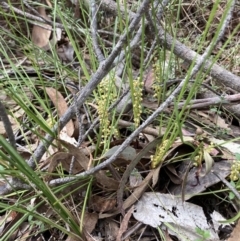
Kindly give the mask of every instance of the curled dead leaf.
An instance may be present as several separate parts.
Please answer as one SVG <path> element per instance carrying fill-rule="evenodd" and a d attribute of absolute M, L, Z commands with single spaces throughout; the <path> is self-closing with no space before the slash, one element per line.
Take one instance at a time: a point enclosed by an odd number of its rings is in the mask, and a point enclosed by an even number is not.
<path fill-rule="evenodd" d="M 118 181 L 114 180 L 114 179 L 107 176 L 105 172 L 105 171 L 100 170 L 102 171 L 97 172 L 95 175 L 97 181 L 100 185 L 109 190 L 117 190 L 119 185 Z"/>
<path fill-rule="evenodd" d="M 69 143 L 62 140 L 59 140 L 59 141 L 62 145 L 68 149 L 69 153 L 70 153 L 76 158 L 74 159 L 80 163 L 80 165 L 85 169 L 83 170 L 88 170 L 91 166 L 92 159 L 91 158 L 89 159 L 85 154 L 83 150 L 83 149 L 75 147 L 75 146 Z"/>
<path fill-rule="evenodd" d="M 204 176 L 208 174 L 211 170 L 214 164 L 214 160 L 213 159 L 208 152 L 209 151 L 204 150 L 203 152 L 204 154 L 204 158 L 206 166 L 205 172 L 204 173 L 200 173 L 200 176 Z"/>
<path fill-rule="evenodd" d="M 69 172 L 71 164 L 71 162 L 73 155 L 69 153 L 61 152 L 57 152 L 51 156 L 48 171 L 48 173 L 53 173 L 58 165 L 61 164 L 64 170 L 65 170 L 68 172 Z M 82 171 L 83 169 L 83 168 L 77 159 L 73 164 L 72 170 L 72 174 L 76 174 Z M 44 179 L 47 181 L 51 180 L 50 179 L 50 176 L 48 176 Z"/>
<path fill-rule="evenodd" d="M 108 198 L 104 198 L 100 196 L 96 195 L 95 195 L 91 197 L 91 206 L 94 211 L 101 213 L 109 211 L 114 209 L 116 205 L 117 202 L 116 199 Z"/>
<path fill-rule="evenodd" d="M 53 103 L 57 110 L 58 114 L 60 117 L 64 115 L 68 108 L 68 106 L 64 98 L 60 92 L 53 88 L 49 87 L 45 88 L 46 92 Z M 73 135 L 74 131 L 74 125 L 72 120 L 71 120 L 67 123 L 66 127 L 67 133 L 70 137 Z"/>
<path fill-rule="evenodd" d="M 52 30 L 52 26 L 47 24 L 41 24 L 42 28 L 38 25 L 34 25 L 32 31 L 32 42 L 37 46 L 44 49 L 45 50 L 49 50 L 50 48 L 49 41 L 51 34 Z M 47 20 L 50 20 L 46 13 L 45 8 L 44 6 L 39 6 L 37 10 L 42 17 Z"/>

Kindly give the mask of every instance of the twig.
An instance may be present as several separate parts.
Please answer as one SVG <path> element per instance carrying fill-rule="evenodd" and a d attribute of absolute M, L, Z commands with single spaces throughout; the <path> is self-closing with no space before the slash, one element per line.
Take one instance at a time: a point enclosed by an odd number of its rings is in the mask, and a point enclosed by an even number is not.
<path fill-rule="evenodd" d="M 27 57 L 25 57 L 16 64 L 15 65 L 15 69 L 4 69 L 4 71 L 2 71 L 3 75 L 0 75 L 0 79 L 3 79 L 7 77 L 5 76 L 12 74 L 16 72 L 16 68 L 18 68 L 20 66 L 26 61 Z"/>
<path fill-rule="evenodd" d="M 188 106 L 185 107 L 189 109 L 191 109 L 205 107 L 207 107 L 211 105 L 221 104 L 222 105 L 237 104 L 233 102 L 230 101 L 240 101 L 240 94 L 233 94 L 235 95 L 219 96 L 210 98 L 200 99 L 192 100 L 190 101 Z M 179 103 L 178 106 L 179 109 L 186 104 L 185 103 L 184 101 L 183 103 Z"/>
<path fill-rule="evenodd" d="M 105 10 L 110 12 L 116 16 L 118 15 L 118 7 L 117 3 L 112 0 L 102 0 L 100 6 L 101 9 Z M 126 12 L 126 9 L 122 6 L 120 4 L 120 8 L 119 10 L 123 18 L 125 18 L 125 19 L 130 17 L 130 19 L 134 19 L 136 16 L 136 14 L 131 11 L 127 10 Z"/>
<path fill-rule="evenodd" d="M 107 30 L 98 29 L 98 31 L 97 29 L 98 33 L 106 34 L 107 35 L 114 36 L 115 38 L 119 38 L 120 36 L 120 35 L 114 32 L 106 31 Z"/>
<path fill-rule="evenodd" d="M 83 122 L 82 117 L 80 112 L 80 108 L 78 108 L 77 98 L 77 94 L 75 93 L 73 97 L 74 97 L 74 103 L 76 115 L 78 121 L 79 127 L 79 132 L 78 143 L 77 147 L 80 147 L 82 141 L 83 135 Z M 79 68 L 78 76 L 79 84 L 78 89 L 79 91 L 82 90 L 82 85 L 81 72 Z"/>
<path fill-rule="evenodd" d="M 155 137 L 158 137 L 160 132 L 161 132 L 161 136 L 165 131 L 165 128 L 161 127 L 161 131 L 160 131 L 157 129 L 147 126 L 147 127 L 142 130 L 142 133 L 151 135 Z M 131 122 L 120 119 L 118 122 L 118 125 L 122 127 L 131 127 L 135 124 L 132 122 Z"/>
<path fill-rule="evenodd" d="M 98 43 L 97 25 L 97 13 L 96 4 L 95 0 L 91 0 L 90 2 L 91 8 L 90 6 L 91 12 L 92 21 L 91 26 L 91 32 L 93 44 L 94 50 L 98 59 L 99 63 L 100 62 L 104 61 L 105 57 L 103 55 Z"/>
<path fill-rule="evenodd" d="M 73 104 L 75 108 L 76 115 L 79 127 L 79 134 L 77 143 L 77 147 L 79 147 L 82 141 L 83 125 L 82 117 L 79 109 L 77 106 L 77 93 L 73 93 Z M 70 166 L 69 169 L 69 174 L 72 174 L 72 172 L 76 157 L 75 159 L 74 155 L 71 160 Z M 80 85 L 79 87 L 79 91 L 81 89 Z"/>
<path fill-rule="evenodd" d="M 237 104 L 233 103 L 229 103 L 222 107 L 228 112 L 229 112 L 237 118 L 240 118 L 240 104 L 236 103 Z M 205 90 L 207 91 L 200 93 L 201 98 L 212 98 L 219 97 L 209 91 Z"/>
<path fill-rule="evenodd" d="M 5 2 L 2 2 L 0 3 L 3 7 L 4 8 L 8 10 L 11 10 L 16 13 L 20 15 L 25 17 L 27 21 L 28 20 L 31 19 L 37 21 L 41 23 L 46 23 L 52 26 L 54 26 L 58 28 L 65 29 L 65 28 L 62 24 L 45 19 L 41 17 L 36 16 L 26 12 L 24 12 L 12 6 L 11 6 Z M 71 29 L 72 28 L 71 26 L 67 26 L 67 28 Z M 32 23 L 36 25 L 38 24 L 36 23 Z M 43 27 L 42 24 L 41 27 Z M 47 29 L 50 30 L 52 29 Z"/>
<path fill-rule="evenodd" d="M 0 195 L 3 195 L 9 193 L 14 190 L 29 190 L 33 188 L 34 187 L 27 184 L 22 182 L 23 181 L 17 178 L 12 178 L 8 180 L 5 183 L 5 185 L 0 185 Z"/>
<path fill-rule="evenodd" d="M 131 234 L 135 233 L 139 230 L 143 228 L 142 227 L 145 225 L 141 222 L 138 222 L 136 223 L 129 229 L 125 232 L 124 233 L 122 237 L 122 240 L 128 240 L 128 238 L 129 238 Z M 141 239 L 136 240 L 138 241 Z M 147 225 L 144 226 L 147 227 Z"/>
<path fill-rule="evenodd" d="M 240 199 L 240 195 L 236 189 L 228 182 L 223 178 L 215 172 L 213 170 L 212 173 L 222 181 L 234 194 L 238 199 L 239 201 Z"/>
<path fill-rule="evenodd" d="M 150 50 L 149 50 L 147 55 L 144 61 L 144 66 L 146 66 L 147 65 L 149 60 L 150 60 L 155 48 L 157 44 L 157 37 L 155 37 L 151 45 L 151 46 Z"/>
<path fill-rule="evenodd" d="M 31 10 L 34 14 L 42 19 L 42 21 L 47 21 L 50 25 L 51 23 L 52 22 L 48 19 L 46 19 L 40 15 L 38 11 L 36 10 L 31 6 L 27 3 L 28 2 L 24 0 L 23 2 L 26 7 Z"/>
<path fill-rule="evenodd" d="M 154 8 L 158 9 L 157 15 L 156 17 L 158 21 L 160 21 L 164 12 L 164 8 L 169 2 L 169 0 L 164 0 L 161 2 L 160 2 L 157 0 L 155 0 L 154 3 Z"/>

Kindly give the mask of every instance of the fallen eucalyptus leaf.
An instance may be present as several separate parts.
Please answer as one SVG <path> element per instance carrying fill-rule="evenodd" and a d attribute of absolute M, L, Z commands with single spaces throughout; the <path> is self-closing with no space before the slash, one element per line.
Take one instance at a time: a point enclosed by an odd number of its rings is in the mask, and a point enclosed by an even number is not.
<path fill-rule="evenodd" d="M 206 240 L 212 241 L 220 240 L 219 239 L 217 232 L 219 229 L 221 224 L 218 222 L 225 220 L 220 214 L 214 211 L 211 217 L 212 227 L 208 222 L 206 217 L 203 211 L 202 207 L 196 205 L 191 203 L 186 202 L 182 202 L 181 197 L 175 197 L 169 194 L 165 194 L 150 192 L 146 192 L 137 203 L 134 210 L 133 215 L 135 219 L 143 223 L 151 226 L 155 228 L 159 227 L 163 229 L 168 229 L 168 232 L 172 235 L 177 236 L 179 240 L 185 240 L 192 241 L 203 237 L 195 230 L 199 229 L 209 234 L 209 238 Z"/>
<path fill-rule="evenodd" d="M 129 160 L 131 161 L 135 158 L 136 154 L 136 150 L 133 148 L 129 146 L 125 148 L 118 157 L 119 158 L 121 158 L 125 160 Z M 120 146 L 121 145 L 117 145 L 115 146 L 110 149 L 104 154 L 102 158 L 106 158 L 106 159 L 112 156 L 117 150 Z"/>
<path fill-rule="evenodd" d="M 190 198 L 199 193 L 203 192 L 207 188 L 221 181 L 218 177 L 217 177 L 211 172 L 210 172 L 204 176 L 202 176 L 196 177 L 196 174 L 197 168 L 192 168 L 188 173 L 186 182 L 185 187 L 183 191 L 182 185 L 174 185 L 173 183 L 169 189 L 170 193 L 174 195 L 181 195 L 184 190 L 184 192 L 184 200 L 186 200 Z M 227 160 L 224 160 L 219 162 L 215 162 L 213 168 L 212 166 L 211 170 L 217 173 L 223 178 L 224 178 L 230 174 L 231 168 L 231 162 Z M 202 173 L 206 172 L 206 164 L 204 163 L 202 167 Z M 184 170 L 179 176 L 179 177 L 183 178 L 185 174 Z M 181 164 L 184 165 L 184 163 Z"/>

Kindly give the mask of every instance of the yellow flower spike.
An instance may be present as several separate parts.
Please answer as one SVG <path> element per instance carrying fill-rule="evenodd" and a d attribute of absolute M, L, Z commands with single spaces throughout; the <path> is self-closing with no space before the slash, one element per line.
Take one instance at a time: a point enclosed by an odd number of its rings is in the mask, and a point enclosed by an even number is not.
<path fill-rule="evenodd" d="M 47 126 L 51 128 L 54 126 L 55 122 L 56 121 L 52 118 L 48 118 L 46 121 Z"/>
<path fill-rule="evenodd" d="M 240 169 L 240 161 L 238 161 L 234 160 L 232 164 L 231 169 L 230 177 L 231 181 L 237 181 L 239 179 Z"/>
<path fill-rule="evenodd" d="M 143 84 L 139 77 L 137 79 L 133 81 L 133 88 L 134 86 L 132 97 L 133 106 L 134 122 L 136 127 L 138 127 L 140 123 L 140 118 L 142 111 L 142 107 L 141 103 L 142 99 L 142 90 Z"/>
<path fill-rule="evenodd" d="M 158 146 L 154 155 L 152 156 L 151 157 L 151 164 L 152 168 L 156 168 L 163 160 L 162 160 L 167 150 L 166 147 L 167 149 L 168 142 L 169 140 L 167 139 L 165 140 Z"/>
<path fill-rule="evenodd" d="M 100 126 L 102 130 L 102 138 L 106 140 L 111 132 L 113 133 L 115 132 L 114 127 L 112 127 L 110 128 L 111 125 L 110 124 L 109 115 L 107 111 L 107 107 L 109 106 L 116 100 L 117 96 L 116 92 L 114 88 L 109 88 L 109 85 L 111 85 L 110 81 L 112 81 L 109 77 L 105 77 L 99 85 L 98 90 L 99 95 L 97 101 L 98 109 L 97 109 L 99 117 L 100 122 Z"/>

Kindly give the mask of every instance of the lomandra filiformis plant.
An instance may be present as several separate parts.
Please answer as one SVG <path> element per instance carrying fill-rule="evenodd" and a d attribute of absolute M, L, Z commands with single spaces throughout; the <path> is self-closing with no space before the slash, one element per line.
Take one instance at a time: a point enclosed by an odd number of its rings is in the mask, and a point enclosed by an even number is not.
<path fill-rule="evenodd" d="M 235 161 L 237 160 L 233 161 L 233 163 L 231 167 L 231 171 L 230 178 L 232 181 L 236 181 L 239 180 L 240 168 L 240 162 L 239 160 Z"/>
<path fill-rule="evenodd" d="M 133 81 L 133 88 L 132 99 L 133 105 L 134 123 L 136 128 L 138 127 L 140 123 L 140 119 L 142 111 L 142 107 L 141 103 L 142 101 L 142 97 L 143 83 L 140 78 L 137 78 L 137 79 Z"/>
<path fill-rule="evenodd" d="M 167 139 L 163 141 L 157 148 L 155 154 L 150 157 L 151 159 L 151 164 L 152 168 L 156 168 L 158 165 L 164 161 L 163 159 L 165 154 L 166 154 L 168 146 L 168 144 L 169 140 Z"/>
<path fill-rule="evenodd" d="M 109 106 L 115 101 L 117 97 L 117 93 L 115 85 L 112 77 L 110 75 L 106 77 L 105 77 L 99 85 L 98 88 L 98 94 L 97 103 L 98 107 L 97 109 L 99 117 L 100 123 L 100 127 L 102 135 L 103 141 L 107 139 L 108 139 L 110 134 L 117 134 L 117 130 L 114 125 L 111 124 L 110 119 L 110 114 L 108 111 Z"/>
<path fill-rule="evenodd" d="M 154 97 L 158 99 L 158 102 L 162 101 L 161 100 L 161 95 L 163 90 L 162 81 L 162 74 L 161 67 L 159 63 L 155 62 L 155 64 L 153 64 L 154 81 L 153 89 L 154 91 Z"/>

